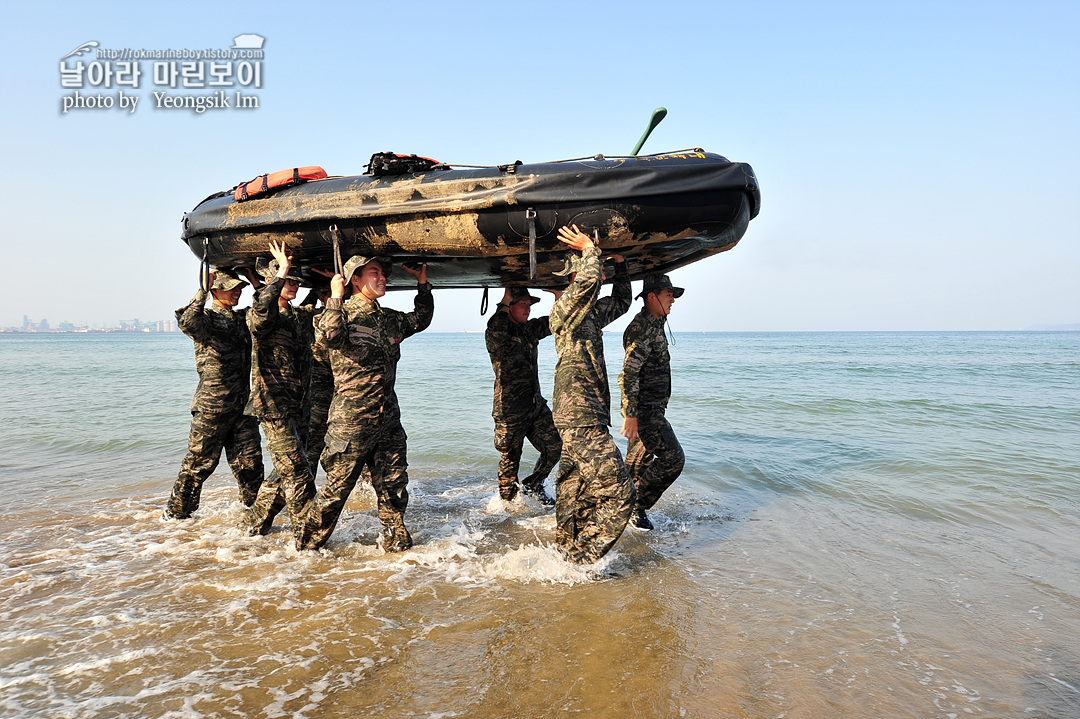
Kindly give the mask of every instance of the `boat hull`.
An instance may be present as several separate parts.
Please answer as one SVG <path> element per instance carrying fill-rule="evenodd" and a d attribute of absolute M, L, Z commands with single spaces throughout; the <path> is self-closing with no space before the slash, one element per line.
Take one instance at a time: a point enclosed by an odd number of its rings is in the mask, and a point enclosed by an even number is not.
<path fill-rule="evenodd" d="M 270 241 L 286 242 L 302 271 L 332 267 L 335 237 L 343 259 L 355 254 L 390 256 L 397 262 L 427 262 L 429 280 L 438 287 L 480 287 L 510 285 L 557 287 L 565 281 L 552 273 L 561 268 L 568 248 L 557 239 L 557 227 L 568 223 L 597 236 L 603 251 L 627 256 L 632 277 L 671 270 L 735 247 L 760 207 L 760 193 L 751 167 L 713 154 L 696 151 L 627 158 L 597 159 L 479 169 L 439 170 L 390 178 L 364 176 L 328 178 L 285 188 L 270 195 L 238 203 L 228 192 L 210 197 L 185 216 L 183 238 L 195 255 L 222 269 L 254 265 L 255 257 L 267 256 Z M 412 286 L 412 278 L 395 272 L 389 286 Z M 535 248 L 535 273 L 530 268 L 530 244 Z M 536 239 L 530 243 L 530 224 Z"/>

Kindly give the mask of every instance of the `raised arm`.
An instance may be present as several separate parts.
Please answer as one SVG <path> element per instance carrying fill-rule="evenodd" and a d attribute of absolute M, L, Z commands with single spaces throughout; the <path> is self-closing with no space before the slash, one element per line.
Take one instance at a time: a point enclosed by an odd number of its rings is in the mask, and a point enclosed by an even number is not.
<path fill-rule="evenodd" d="M 622 255 L 612 255 L 616 262 L 612 296 L 597 301 L 597 306 L 602 326 L 606 326 L 626 313 L 632 304 L 633 298 L 630 277 L 626 261 Z"/>
<path fill-rule="evenodd" d="M 581 323 L 592 308 L 600 288 L 601 282 L 600 250 L 594 244 L 592 240 L 575 226 L 559 228 L 559 239 L 573 249 L 579 249 L 582 253 L 576 264 L 576 274 L 570 285 L 556 301 L 549 316 L 551 332 L 571 331 Z"/>
<path fill-rule="evenodd" d="M 323 346 L 334 348 L 339 347 L 344 343 L 347 335 L 343 304 L 345 282 L 342 274 L 334 274 L 331 280 L 331 296 L 327 301 L 316 328 L 316 342 Z"/>
<path fill-rule="evenodd" d="M 414 300 L 414 308 L 412 312 L 403 314 L 401 318 L 400 334 L 402 339 L 424 330 L 429 326 L 433 318 L 434 306 L 432 287 L 426 277 L 427 264 L 425 262 L 418 271 L 403 264 L 405 271 L 416 278 L 418 283 L 417 294 Z"/>

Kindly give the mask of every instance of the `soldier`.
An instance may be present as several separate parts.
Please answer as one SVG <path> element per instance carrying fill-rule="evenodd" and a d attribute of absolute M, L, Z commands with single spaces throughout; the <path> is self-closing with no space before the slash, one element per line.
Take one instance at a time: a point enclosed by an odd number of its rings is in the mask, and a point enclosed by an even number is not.
<path fill-rule="evenodd" d="M 641 297 L 644 303 L 642 310 L 627 327 L 623 336 L 625 355 L 624 367 L 618 379 L 622 397 L 622 413 L 624 418 L 621 434 L 629 440 L 626 463 L 633 479 L 636 491 L 636 505 L 630 524 L 641 530 L 649 531 L 654 528 L 646 513 L 681 473 L 684 463 L 684 453 L 665 415 L 671 392 L 670 359 L 665 333 L 665 323 L 675 299 L 682 296 L 684 288 L 673 287 L 668 275 L 650 275 L 645 278 Z"/>
<path fill-rule="evenodd" d="M 550 316 L 550 327 L 555 339 L 558 358 L 555 374 L 554 421 L 564 443 L 556 485 L 556 543 L 571 562 L 595 563 L 614 545 L 625 528 L 633 509 L 634 497 L 633 485 L 621 455 L 610 434 L 610 395 L 603 349 L 603 327 L 625 313 L 632 302 L 629 274 L 623 257 L 615 254 L 616 274 L 611 297 L 599 298 L 603 280 L 599 247 L 575 226 L 559 228 L 559 239 L 580 253 L 561 274 L 572 274 L 571 284 L 553 306 Z"/>
<path fill-rule="evenodd" d="M 265 480 L 246 521 L 251 534 L 267 534 L 283 505 L 288 510 L 297 547 L 301 545 L 300 533 L 303 527 L 303 519 L 315 495 L 315 484 L 305 450 L 310 406 L 307 395 L 311 375 L 313 330 L 310 307 L 292 307 L 291 302 L 295 298 L 302 279 L 291 271 L 292 258 L 283 241 L 280 246 L 272 242 L 269 247 L 274 259 L 264 271 L 266 284 L 258 293 L 248 315 L 248 324 L 253 340 L 252 365 L 252 393 L 246 412 L 260 419 L 275 470 Z"/>
<path fill-rule="evenodd" d="M 189 451 L 185 457 L 163 516 L 168 519 L 187 519 L 199 506 L 202 485 L 216 468 L 223 448 L 239 488 L 240 501 L 249 507 L 254 502 L 263 478 L 261 440 L 256 419 L 244 415 L 244 407 L 248 401 L 251 352 L 251 341 L 246 322 L 246 309 L 235 310 L 246 283 L 225 273 L 210 273 L 210 294 L 215 298 L 209 310 L 205 307 L 207 296 L 205 285 L 200 288 L 190 303 L 175 312 L 179 328 L 194 341 L 199 383 L 191 404 L 192 421 L 189 434 Z"/>
<path fill-rule="evenodd" d="M 511 502 L 518 494 L 518 472 L 523 444 L 526 437 L 540 454 L 532 473 L 520 482 L 524 494 L 535 497 L 543 506 L 554 506 L 555 502 L 544 490 L 544 481 L 559 459 L 562 443 L 554 424 L 551 411 L 540 391 L 537 357 L 537 342 L 551 334 L 548 316 L 529 320 L 531 308 L 539 299 L 523 288 L 507 288 L 497 310 L 488 323 L 485 335 L 486 344 L 495 375 L 493 410 L 495 425 L 495 447 L 502 454 L 498 472 L 498 485 L 501 498 Z"/>
<path fill-rule="evenodd" d="M 400 422 L 400 412 L 394 388 L 400 341 L 429 327 L 434 309 L 431 287 L 426 278 L 426 264 L 419 270 L 403 266 L 419 282 L 413 312 L 407 313 L 381 307 L 377 300 L 386 292 L 386 278 L 391 270 L 389 260 L 355 255 L 345 264 L 342 275 L 335 275 L 331 281 L 332 293 L 318 325 L 318 342 L 329 348 L 336 390 L 331 404 L 322 463 L 328 477 L 307 519 L 303 547 L 316 550 L 329 540 L 347 500 L 365 465 L 370 468 L 373 487 L 376 493 L 385 551 L 402 552 L 412 546 L 412 538 L 402 519 L 408 503 L 405 447 L 407 438 Z M 346 282 L 352 285 L 353 293 L 349 301 L 343 301 Z"/>

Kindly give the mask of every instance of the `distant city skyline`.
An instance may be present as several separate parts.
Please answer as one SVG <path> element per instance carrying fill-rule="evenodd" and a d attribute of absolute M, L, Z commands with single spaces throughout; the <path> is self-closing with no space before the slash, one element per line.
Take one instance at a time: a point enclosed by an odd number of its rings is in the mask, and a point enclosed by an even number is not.
<path fill-rule="evenodd" d="M 105 323 L 88 323 L 76 324 L 67 320 L 63 320 L 54 324 L 49 322 L 46 317 L 36 321 L 24 314 L 21 326 L 12 326 L 0 328 L 1 332 L 40 333 L 89 332 L 93 331 L 152 332 L 167 333 L 179 331 L 175 319 L 155 320 L 143 321 L 137 318 L 129 320 L 117 320 L 115 325 L 109 325 Z"/>

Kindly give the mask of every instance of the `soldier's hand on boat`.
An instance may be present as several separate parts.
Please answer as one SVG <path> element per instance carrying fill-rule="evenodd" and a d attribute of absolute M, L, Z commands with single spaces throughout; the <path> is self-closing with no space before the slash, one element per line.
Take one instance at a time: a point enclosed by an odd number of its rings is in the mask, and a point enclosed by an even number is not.
<path fill-rule="evenodd" d="M 254 291 L 258 289 L 263 285 L 261 279 L 253 269 L 253 268 L 245 266 L 238 268 L 240 273 L 244 275 L 249 281 Z"/>
<path fill-rule="evenodd" d="M 332 278 L 336 275 L 331 271 L 315 267 L 309 267 L 310 271 L 312 272 L 328 278 Z"/>
<path fill-rule="evenodd" d="M 341 299 L 344 297 L 345 281 L 343 275 L 339 274 L 333 274 L 331 280 L 331 298 L 336 299 Z"/>
<path fill-rule="evenodd" d="M 292 253 L 288 251 L 286 243 L 282 240 L 279 244 L 273 241 L 270 242 L 269 248 L 276 261 L 278 262 L 279 268 L 276 276 L 283 279 L 288 273 L 293 257 Z"/>
<path fill-rule="evenodd" d="M 420 264 L 420 269 L 416 269 L 408 263 L 403 263 L 402 266 L 405 271 L 417 279 L 418 284 L 422 285 L 427 284 L 426 269 L 427 271 L 427 263 Z"/>
<path fill-rule="evenodd" d="M 624 417 L 622 428 L 620 434 L 630 440 L 638 439 L 638 421 L 636 417 Z"/>
<path fill-rule="evenodd" d="M 559 240 L 568 245 L 573 249 L 581 251 L 594 245 L 592 238 L 584 233 L 575 225 L 560 227 L 558 231 Z"/>
<path fill-rule="evenodd" d="M 618 264 L 623 263 L 626 261 L 624 256 L 620 254 L 613 254 L 608 256 L 604 259 L 611 259 L 614 263 Z"/>

